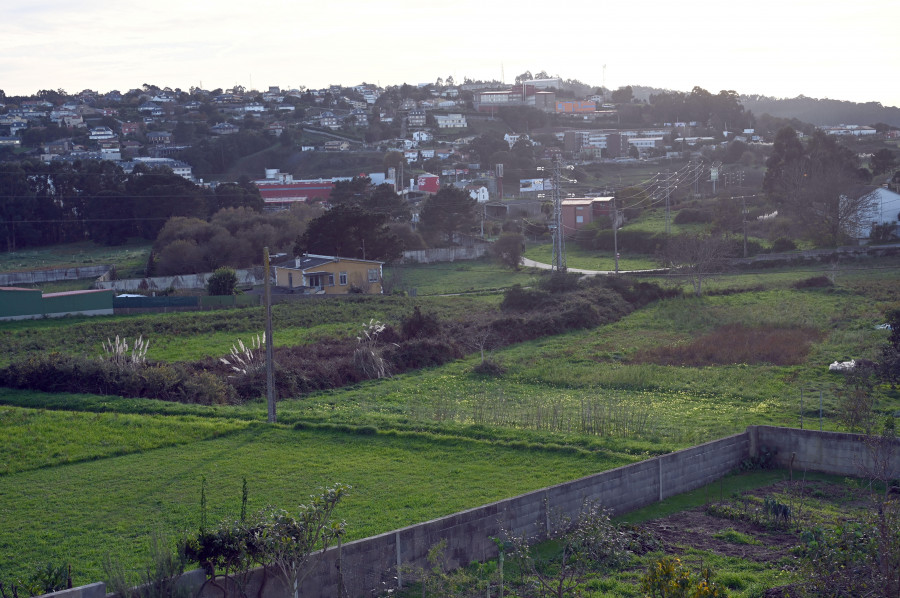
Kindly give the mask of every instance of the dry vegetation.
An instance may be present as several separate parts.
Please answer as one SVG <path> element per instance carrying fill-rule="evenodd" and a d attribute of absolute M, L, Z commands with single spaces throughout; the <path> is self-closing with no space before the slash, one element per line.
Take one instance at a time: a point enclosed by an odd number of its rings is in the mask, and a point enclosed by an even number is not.
<path fill-rule="evenodd" d="M 684 343 L 660 346 L 641 351 L 633 360 L 638 363 L 652 363 L 660 365 L 695 366 L 749 364 L 795 365 L 803 362 L 812 344 L 822 339 L 824 335 L 821 331 L 811 327 L 782 328 L 771 326 L 749 327 L 739 324 L 729 324 Z"/>

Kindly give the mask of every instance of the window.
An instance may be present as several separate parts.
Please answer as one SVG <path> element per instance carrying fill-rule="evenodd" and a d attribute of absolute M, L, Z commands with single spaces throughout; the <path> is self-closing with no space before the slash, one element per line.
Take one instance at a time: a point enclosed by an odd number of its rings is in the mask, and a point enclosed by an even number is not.
<path fill-rule="evenodd" d="M 377 268 L 375 269 L 368 269 L 368 282 L 373 283 L 375 283 L 379 281 L 378 274 L 378 270 Z"/>
<path fill-rule="evenodd" d="M 328 276 L 328 286 L 334 286 L 334 275 L 333 273 L 329 273 Z"/>
<path fill-rule="evenodd" d="M 340 272 L 339 275 L 339 283 L 342 287 L 347 285 L 347 272 Z"/>
<path fill-rule="evenodd" d="M 583 223 L 584 221 L 584 217 L 581 215 L 577 215 L 576 218 L 576 223 Z"/>

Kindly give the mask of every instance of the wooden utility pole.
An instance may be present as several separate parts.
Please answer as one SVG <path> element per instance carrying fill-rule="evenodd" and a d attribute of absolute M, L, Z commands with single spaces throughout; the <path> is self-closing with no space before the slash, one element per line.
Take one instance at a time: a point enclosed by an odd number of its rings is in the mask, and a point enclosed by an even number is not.
<path fill-rule="evenodd" d="M 265 310 L 266 320 L 265 329 L 266 351 L 266 375 L 267 387 L 268 423 L 276 423 L 276 409 L 274 379 L 274 351 L 272 333 L 272 321 L 271 300 L 270 277 L 270 259 L 268 247 L 264 247 L 264 277 L 265 283 L 264 290 Z"/>
<path fill-rule="evenodd" d="M 613 197 L 613 223 L 615 263 L 615 273 L 618 274 L 619 272 L 619 256 L 617 240 L 618 217 L 618 213 L 616 201 L 616 197 Z"/>

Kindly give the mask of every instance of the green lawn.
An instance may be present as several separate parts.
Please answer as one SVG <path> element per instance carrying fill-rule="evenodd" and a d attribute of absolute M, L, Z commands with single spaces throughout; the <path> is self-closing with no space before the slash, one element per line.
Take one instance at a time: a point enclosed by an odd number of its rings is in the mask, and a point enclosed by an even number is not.
<path fill-rule="evenodd" d="M 508 288 L 517 283 L 526 286 L 534 283 L 534 276 L 525 270 L 516 272 L 503 267 L 488 258 L 478 260 L 422 265 L 386 266 L 384 270 L 385 279 L 392 282 L 394 288 L 410 293 L 415 292 L 417 296 L 463 293 Z"/>
<path fill-rule="evenodd" d="M 290 510 L 325 485 L 342 482 L 354 487 L 336 515 L 347 520 L 350 537 L 361 538 L 627 463 L 624 457 L 575 457 L 559 453 L 517 450 L 472 440 L 386 435 L 365 436 L 343 433 L 296 430 L 256 424 L 220 437 L 91 461 L 0 476 L 0 508 L 3 524 L 0 528 L 0 557 L 4 575 L 23 575 L 47 561 L 72 563 L 75 585 L 103 579 L 101 564 L 105 553 L 122 560 L 127 567 L 141 567 L 151 534 L 158 531 L 173 537 L 198 526 L 201 479 L 206 477 L 210 522 L 238 515 L 242 477 L 248 480 L 250 511 L 272 503 Z"/>
<path fill-rule="evenodd" d="M 565 247 L 567 268 L 604 271 L 615 271 L 615 258 L 612 252 L 584 250 L 572 242 Z M 650 256 L 620 251 L 619 271 L 657 269 L 661 267 L 659 261 Z M 553 260 L 553 253 L 552 244 L 530 245 L 525 252 L 525 257 L 541 263 L 551 264 Z"/>

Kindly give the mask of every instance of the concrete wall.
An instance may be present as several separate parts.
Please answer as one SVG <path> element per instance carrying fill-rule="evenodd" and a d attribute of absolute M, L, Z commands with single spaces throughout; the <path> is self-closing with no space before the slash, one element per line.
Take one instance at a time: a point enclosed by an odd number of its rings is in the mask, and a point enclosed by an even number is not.
<path fill-rule="evenodd" d="M 201 289 L 206 287 L 206 282 L 213 273 L 200 273 L 200 274 L 152 277 L 133 279 L 126 279 L 107 281 L 99 280 L 94 283 L 95 288 L 102 289 L 113 289 L 119 292 L 134 292 L 145 293 L 149 291 L 162 291 L 170 288 L 179 289 Z M 263 270 L 262 266 L 257 268 L 235 270 L 238 281 L 238 287 L 251 286 L 264 283 Z"/>
<path fill-rule="evenodd" d="M 347 543 L 319 555 L 315 568 L 305 580 L 300 593 L 305 598 L 325 598 L 339 595 L 338 588 L 342 584 L 348 597 L 372 596 L 402 583 L 405 567 L 426 567 L 428 549 L 444 538 L 447 542 L 447 566 L 455 567 L 496 557 L 497 550 L 492 538 L 500 536 L 503 530 L 540 539 L 554 522 L 556 514 L 577 515 L 586 501 L 599 503 L 617 516 L 710 483 L 738 467 L 745 458 L 758 455 L 761 448 L 776 452 L 777 466 L 842 475 L 866 475 L 866 468 L 876 465 L 870 443 L 858 435 L 751 425 L 745 432 L 680 451 L 553 486 L 379 535 Z M 261 598 L 282 598 L 291 595 L 273 573 L 258 569 L 253 572 L 248 595 L 256 596 L 259 585 L 265 582 Z M 900 476 L 900 440 L 895 440 L 881 453 L 886 469 L 894 477 Z M 203 583 L 203 573 L 197 570 L 185 574 L 181 582 L 197 591 Z M 220 598 L 222 590 L 206 584 L 196 598 Z M 63 598 L 101 598 L 93 595 L 72 594 Z"/>
<path fill-rule="evenodd" d="M 405 568 L 427 567 L 427 550 L 443 539 L 447 540 L 446 565 L 452 568 L 497 557 L 497 549 L 492 538 L 501 536 L 503 530 L 540 539 L 560 514 L 576 517 L 586 502 L 598 502 L 617 516 L 651 504 L 663 497 L 669 497 L 707 484 L 736 468 L 747 455 L 750 448 L 750 436 L 746 432 L 678 452 L 614 469 L 372 537 L 347 543 L 320 556 L 320 561 L 301 587 L 301 596 L 323 598 L 337 595 L 339 571 L 343 570 L 343 585 L 351 597 L 372 595 L 373 591 L 395 587 L 400 564 Z M 281 584 L 269 577 L 263 596 L 267 598 L 281 598 Z M 220 591 L 207 587 L 199 598 L 218 598 Z M 254 584 L 258 585 L 262 573 L 256 572 Z"/>
<path fill-rule="evenodd" d="M 900 441 L 889 443 L 878 443 L 857 434 L 759 426 L 750 426 L 748 431 L 753 454 L 758 454 L 761 447 L 777 451 L 775 462 L 778 467 L 789 468 L 796 472 L 809 470 L 838 475 L 866 477 L 875 474 L 887 479 L 900 479 Z"/>
<path fill-rule="evenodd" d="M 458 247 L 436 248 L 422 250 L 408 251 L 404 251 L 401 263 L 421 263 L 452 262 L 458 260 L 471 260 L 480 258 L 487 254 L 490 244 L 480 244 L 466 247 Z"/>

